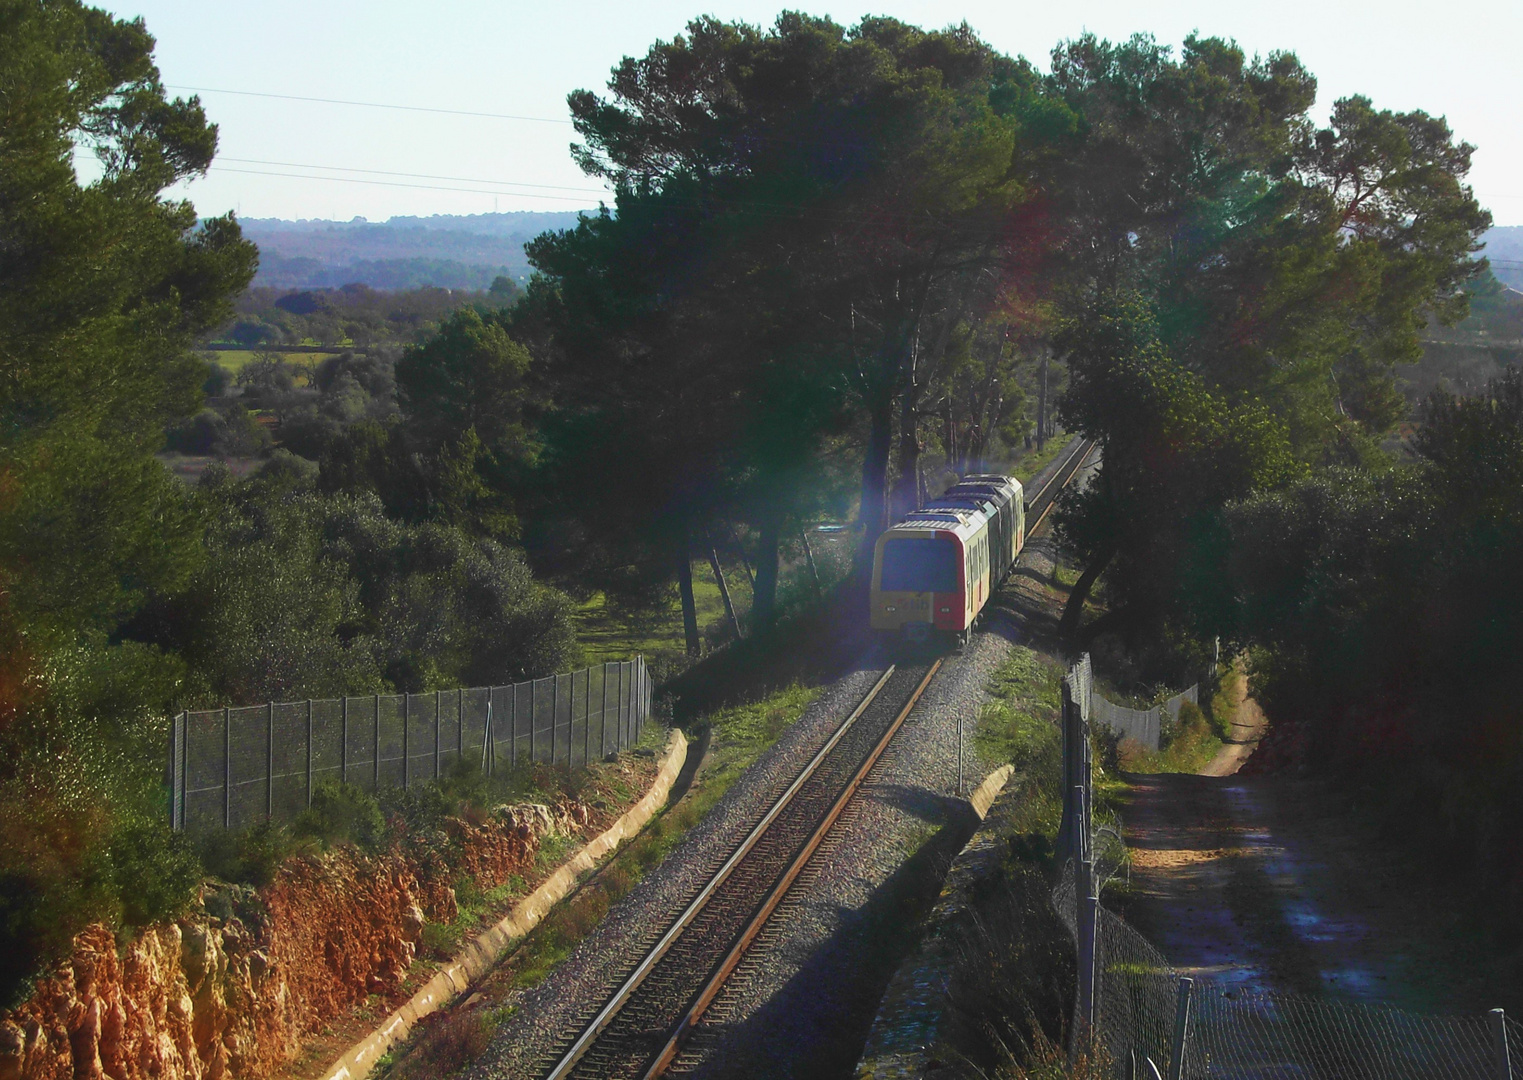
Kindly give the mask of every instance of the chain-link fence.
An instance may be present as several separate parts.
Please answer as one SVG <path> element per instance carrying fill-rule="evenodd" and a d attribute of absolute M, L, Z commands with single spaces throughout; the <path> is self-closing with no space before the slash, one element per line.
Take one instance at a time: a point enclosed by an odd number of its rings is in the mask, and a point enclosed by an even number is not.
<path fill-rule="evenodd" d="M 1086 748 L 1092 706 L 1102 699 L 1094 693 L 1088 656 L 1070 669 L 1064 684 L 1065 777 L 1076 780 L 1065 814 L 1066 837 L 1060 847 L 1070 858 L 1052 895 L 1056 911 L 1075 937 L 1079 968 L 1079 991 L 1073 1031 L 1090 1032 L 1117 1076 L 1132 1080 L 1209 1080 L 1228 1077 L 1249 1080 L 1512 1080 L 1513 1047 L 1523 1046 L 1523 1028 L 1497 1009 L 1485 1016 L 1437 1017 L 1379 1006 L 1260 991 L 1181 976 L 1149 941 L 1098 901 L 1106 875 L 1098 858 L 1091 812 L 1092 772 Z"/>
<path fill-rule="evenodd" d="M 309 805 L 314 791 L 325 782 L 340 781 L 372 790 L 436 779 L 465 762 L 477 763 L 487 774 L 529 763 L 584 765 L 636 743 L 650 714 L 652 683 L 642 656 L 631 660 L 504 686 L 281 703 L 180 713 L 174 720 L 171 759 L 173 824 L 176 829 L 243 828 L 265 818 L 288 819 Z"/>
<path fill-rule="evenodd" d="M 1091 693 L 1091 719 L 1107 726 L 1124 738 L 1133 740 L 1149 750 L 1158 751 L 1161 747 L 1163 724 L 1165 714 L 1177 725 L 1180 708 L 1185 701 L 1198 704 L 1198 684 L 1149 709 L 1136 709 L 1111 703 L 1099 694 Z"/>

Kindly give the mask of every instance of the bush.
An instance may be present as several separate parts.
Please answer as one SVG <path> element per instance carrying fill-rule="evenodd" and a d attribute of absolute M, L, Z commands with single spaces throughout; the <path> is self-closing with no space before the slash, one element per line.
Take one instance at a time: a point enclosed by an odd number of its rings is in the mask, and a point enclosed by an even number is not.
<path fill-rule="evenodd" d="M 200 858 L 208 874 L 225 882 L 261 887 L 272 881 L 284 861 L 303 846 L 289 829 L 277 822 L 263 821 L 248 829 L 237 832 L 215 830 L 201 837 L 198 844 Z"/>
<path fill-rule="evenodd" d="M 379 802 L 375 796 L 353 785 L 334 782 L 320 785 L 313 793 L 311 805 L 296 818 L 292 826 L 293 835 L 319 840 L 327 847 L 351 843 L 373 851 L 384 843 L 386 824 Z"/>
<path fill-rule="evenodd" d="M 130 927 L 143 927 L 178 915 L 188 907 L 203 879 L 204 870 L 191 843 L 161 820 L 130 823 L 113 834 L 108 848 L 112 874 L 112 883 L 119 907 L 121 924 Z"/>
<path fill-rule="evenodd" d="M 490 1043 L 491 1033 L 485 1017 L 479 1010 L 463 1009 L 448 1011 L 427 1028 L 417 1049 L 397 1072 L 400 1080 L 443 1077 L 459 1071 L 483 1055 Z"/>

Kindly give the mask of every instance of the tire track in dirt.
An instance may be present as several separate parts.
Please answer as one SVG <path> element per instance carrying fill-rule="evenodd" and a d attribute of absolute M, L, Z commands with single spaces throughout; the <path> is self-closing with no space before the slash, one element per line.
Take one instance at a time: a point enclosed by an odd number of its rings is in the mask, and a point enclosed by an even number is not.
<path fill-rule="evenodd" d="M 1459 900 L 1376 834 L 1343 792 L 1324 782 L 1297 777 L 1161 774 L 1132 777 L 1122 808 L 1125 838 L 1133 858 L 1129 888 L 1119 910 L 1183 972 L 1250 989 L 1314 995 L 1442 1013 L 1473 1012 L 1502 1005 L 1512 1009 L 1519 994 L 1516 974 L 1458 912 Z"/>

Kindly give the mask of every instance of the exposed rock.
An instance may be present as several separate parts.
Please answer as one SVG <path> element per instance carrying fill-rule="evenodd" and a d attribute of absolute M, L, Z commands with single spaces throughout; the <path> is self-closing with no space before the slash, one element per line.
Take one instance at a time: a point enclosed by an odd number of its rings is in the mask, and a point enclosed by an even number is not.
<path fill-rule="evenodd" d="M 575 835 L 591 825 L 591 808 L 577 803 L 552 808 L 541 804 L 499 807 L 484 823 L 450 819 L 445 828 L 456 856 L 447 863 L 438 850 L 365 856 L 350 850 L 289 860 L 262 890 L 208 885 L 198 913 L 171 924 L 151 927 L 121 948 L 107 926 L 94 924 L 76 937 L 73 955 L 38 985 L 28 1002 L 0 1014 L 0 1080 L 254 1080 L 296 1056 L 303 1038 L 371 994 L 394 995 L 400 990 L 428 920 L 452 920 L 458 913 L 451 882 L 464 873 L 486 890 L 531 866 L 541 838 L 552 831 Z"/>

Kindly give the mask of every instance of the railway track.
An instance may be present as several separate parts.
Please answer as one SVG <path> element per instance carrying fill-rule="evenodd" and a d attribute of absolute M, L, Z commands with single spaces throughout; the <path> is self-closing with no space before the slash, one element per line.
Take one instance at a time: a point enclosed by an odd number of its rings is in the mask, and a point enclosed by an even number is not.
<path fill-rule="evenodd" d="M 1027 514 L 1026 535 L 1031 536 L 1044 521 L 1055 504 L 1057 495 L 1069 484 L 1095 448 L 1095 440 L 1075 439 L 1073 447 L 1067 451 L 1061 463 L 1052 473 L 1043 485 L 1027 503 L 1026 510 Z M 1037 515 L 1034 520 L 1030 520 L 1033 513 Z"/>
<path fill-rule="evenodd" d="M 854 709 L 667 928 L 595 1016 L 559 1045 L 545 1080 L 655 1080 L 674 1062 L 687 1035 L 693 1030 L 919 700 L 943 662 L 936 661 L 888 667 Z M 1041 525 L 1059 493 L 1074 478 L 1094 446 L 1079 440 L 1028 504 L 1028 513 L 1039 512 L 1027 534 Z"/>
<path fill-rule="evenodd" d="M 661 1076 L 787 891 L 908 716 L 941 665 L 940 661 L 889 667 L 665 933 L 595 1017 L 562 1050 L 547 1080 L 621 1078 L 641 1080 Z"/>

